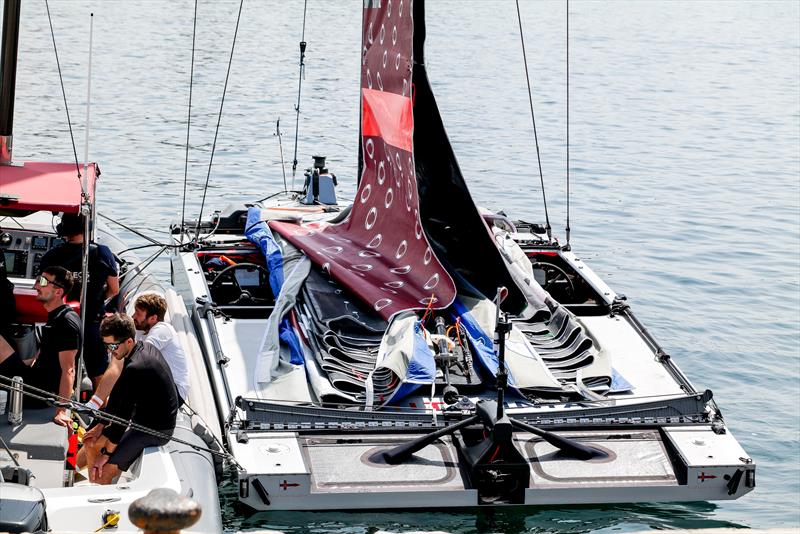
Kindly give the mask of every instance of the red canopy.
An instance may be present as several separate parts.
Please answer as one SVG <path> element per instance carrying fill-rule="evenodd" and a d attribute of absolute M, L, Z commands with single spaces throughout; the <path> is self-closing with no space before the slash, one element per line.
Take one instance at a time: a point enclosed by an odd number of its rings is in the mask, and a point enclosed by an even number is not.
<path fill-rule="evenodd" d="M 75 163 L 24 162 L 20 164 L 0 166 L 0 212 L 28 212 L 45 211 L 75 213 L 79 212 L 81 201 L 81 183 Z M 96 163 L 90 163 L 86 169 L 89 199 L 94 188 L 94 184 L 99 172 Z M 82 163 L 79 170 L 83 174 L 84 168 Z"/>

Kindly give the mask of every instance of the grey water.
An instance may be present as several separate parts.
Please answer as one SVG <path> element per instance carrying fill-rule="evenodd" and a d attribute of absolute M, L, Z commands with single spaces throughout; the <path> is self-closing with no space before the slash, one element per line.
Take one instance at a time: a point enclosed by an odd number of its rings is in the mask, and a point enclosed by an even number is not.
<path fill-rule="evenodd" d="M 420 512 L 270 513 L 253 516 L 236 505 L 232 481 L 222 486 L 224 523 L 229 530 L 265 528 L 306 533 L 435 530 L 451 532 L 599 532 L 718 527 L 795 527 L 800 525 L 800 11 L 799 2 L 569 2 L 569 111 L 570 219 L 573 249 L 616 290 L 627 295 L 636 313 L 699 389 L 712 389 L 732 432 L 758 464 L 757 489 L 734 502 L 603 506 L 448 512 L 432 507 Z M 84 158 L 90 13 L 94 13 L 89 157 L 103 169 L 98 192 L 100 211 L 161 241 L 182 212 L 194 1 L 49 1 L 79 160 Z M 264 196 L 283 187 L 276 119 L 281 119 L 283 155 L 290 184 L 303 2 L 249 1 L 244 4 L 213 161 L 209 164 L 239 1 L 199 1 L 185 214 L 196 218 L 208 175 L 204 213 Z M 428 1 L 426 62 L 432 83 L 453 147 L 476 203 L 541 223 L 545 217 L 514 1 Z M 361 2 L 310 1 L 305 36 L 308 43 L 298 139 L 298 170 L 310 165 L 312 154 L 323 154 L 339 178 L 342 197 L 354 194 L 357 156 Z M 566 3 L 522 1 L 521 8 L 549 220 L 563 241 L 566 216 Z M 23 2 L 15 121 L 16 159 L 74 161 L 44 2 Z M 161 259 L 153 265 L 160 276 L 168 278 L 169 264 Z M 133 244 L 142 239 L 123 231 Z"/>

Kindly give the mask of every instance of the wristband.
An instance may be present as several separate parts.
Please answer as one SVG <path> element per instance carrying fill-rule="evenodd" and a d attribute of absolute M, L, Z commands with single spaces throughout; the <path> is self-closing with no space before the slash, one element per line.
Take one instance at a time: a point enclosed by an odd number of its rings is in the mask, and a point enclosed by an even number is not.
<path fill-rule="evenodd" d="M 102 447 L 100 450 L 100 454 L 105 456 L 109 456 L 112 454 L 105 448 L 107 447 Z"/>
<path fill-rule="evenodd" d="M 97 395 L 93 395 L 91 399 L 86 403 L 86 406 L 96 410 L 100 409 L 100 408 L 103 404 L 103 400 L 98 396 Z"/>

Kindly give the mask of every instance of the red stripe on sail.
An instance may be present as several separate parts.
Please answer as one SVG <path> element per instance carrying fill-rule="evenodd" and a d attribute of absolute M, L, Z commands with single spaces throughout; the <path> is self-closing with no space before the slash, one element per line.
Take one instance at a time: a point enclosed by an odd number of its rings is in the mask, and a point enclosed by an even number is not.
<path fill-rule="evenodd" d="M 411 99 L 397 94 L 370 89 L 362 88 L 362 137 L 380 137 L 390 145 L 411 152 L 413 147 L 413 112 Z"/>

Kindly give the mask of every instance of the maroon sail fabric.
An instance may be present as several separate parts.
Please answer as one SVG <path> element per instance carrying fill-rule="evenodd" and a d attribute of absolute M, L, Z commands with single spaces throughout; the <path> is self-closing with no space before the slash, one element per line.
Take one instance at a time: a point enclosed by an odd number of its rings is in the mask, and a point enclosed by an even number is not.
<path fill-rule="evenodd" d="M 386 319 L 402 310 L 426 307 L 430 302 L 435 309 L 448 306 L 455 298 L 456 290 L 452 279 L 440 263 L 427 240 L 421 224 L 413 148 L 414 125 L 412 83 L 414 22 L 412 15 L 412 2 L 408 0 L 366 0 L 363 15 L 361 93 L 361 137 L 363 160 L 363 171 L 353 207 L 345 220 L 338 224 L 295 225 L 290 223 L 271 221 L 270 226 L 303 251 L 316 263 Z"/>

